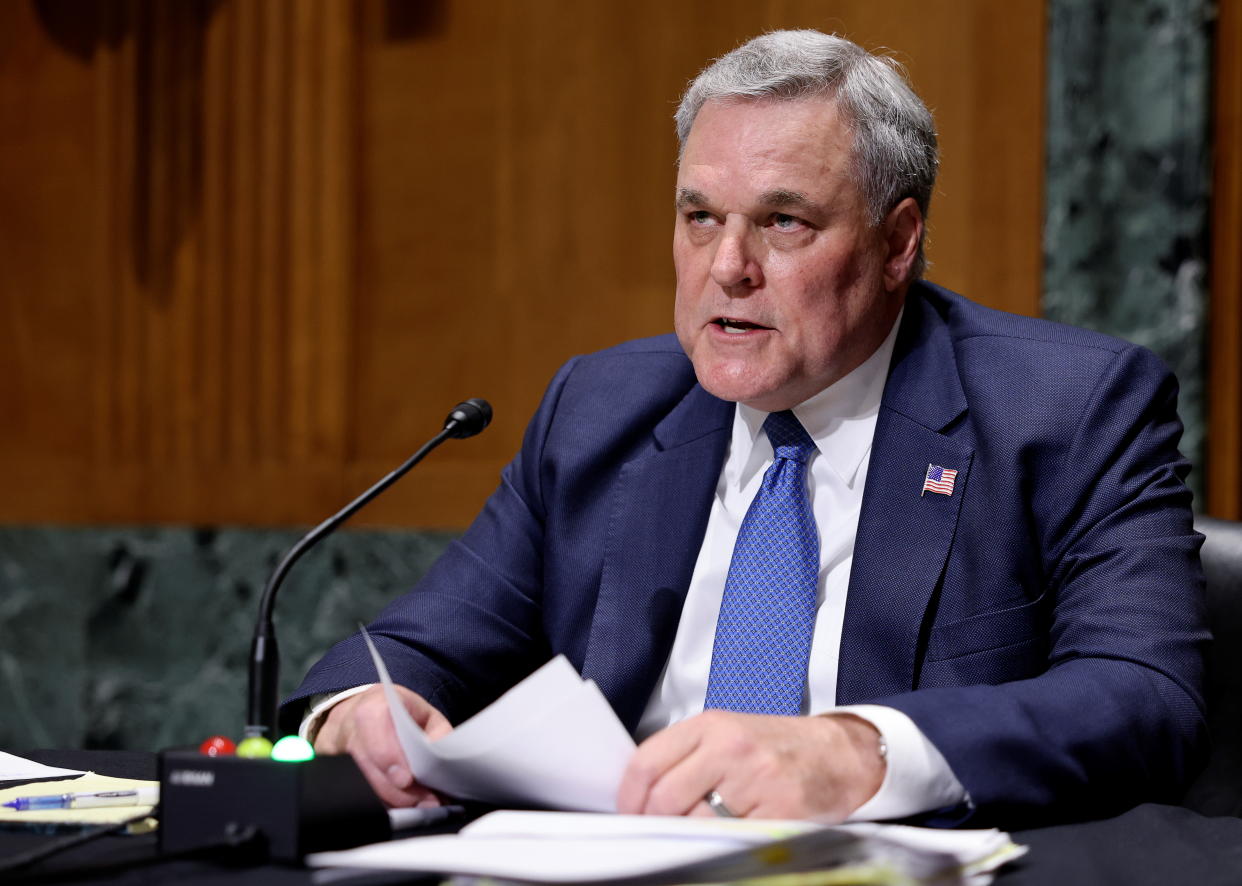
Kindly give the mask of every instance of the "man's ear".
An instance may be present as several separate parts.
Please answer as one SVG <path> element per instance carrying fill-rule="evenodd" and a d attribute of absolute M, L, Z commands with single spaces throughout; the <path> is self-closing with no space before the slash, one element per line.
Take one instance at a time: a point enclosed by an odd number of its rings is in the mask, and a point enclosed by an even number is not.
<path fill-rule="evenodd" d="M 890 292 L 896 291 L 909 283 L 924 229 L 924 221 L 921 211 L 913 198 L 907 197 L 898 203 L 889 213 L 883 223 L 883 232 L 886 251 L 884 266 L 884 279 L 886 290 Z"/>

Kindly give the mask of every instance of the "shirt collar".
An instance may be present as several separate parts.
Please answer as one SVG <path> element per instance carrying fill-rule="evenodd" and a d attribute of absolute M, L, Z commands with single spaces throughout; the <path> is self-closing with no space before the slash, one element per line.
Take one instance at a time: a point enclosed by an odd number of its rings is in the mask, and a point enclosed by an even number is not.
<path fill-rule="evenodd" d="M 864 458 L 871 448 L 875 426 L 898 330 L 904 310 L 903 306 L 886 338 L 867 360 L 832 385 L 792 409 L 815 444 L 819 454 L 847 485 L 852 486 Z M 744 485 L 773 458 L 773 450 L 766 436 L 760 433 L 768 413 L 738 403 L 733 426 L 730 455 L 726 462 L 725 481 L 739 487 Z"/>

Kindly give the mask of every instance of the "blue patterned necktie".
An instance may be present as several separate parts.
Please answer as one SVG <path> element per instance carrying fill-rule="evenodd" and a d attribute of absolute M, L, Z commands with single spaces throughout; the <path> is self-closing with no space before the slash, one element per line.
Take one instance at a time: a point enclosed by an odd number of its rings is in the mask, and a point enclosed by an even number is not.
<path fill-rule="evenodd" d="M 816 611 L 819 558 L 818 534 L 807 491 L 805 462 L 816 447 L 792 412 L 771 413 L 763 425 L 776 455 L 741 525 L 725 585 L 715 637 L 705 707 L 753 713 L 796 715 L 800 713 Z"/>

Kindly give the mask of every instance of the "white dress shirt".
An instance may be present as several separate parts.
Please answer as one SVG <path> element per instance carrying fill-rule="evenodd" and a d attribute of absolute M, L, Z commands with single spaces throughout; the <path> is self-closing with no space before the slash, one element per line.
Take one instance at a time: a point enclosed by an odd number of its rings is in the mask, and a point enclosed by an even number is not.
<path fill-rule="evenodd" d="M 891 708 L 869 705 L 836 708 L 836 688 L 839 666 L 841 636 L 854 545 L 877 417 L 901 316 L 875 354 L 846 376 L 792 410 L 818 449 L 808 460 L 810 500 L 821 540 L 816 619 L 803 702 L 803 714 L 821 714 L 836 710 L 853 713 L 871 722 L 881 733 L 887 748 L 887 773 L 879 792 L 850 817 L 857 820 L 896 818 L 957 804 L 966 794 L 941 755 L 907 716 Z M 730 444 L 670 655 L 636 730 L 640 739 L 702 711 L 706 694 L 718 615 L 735 542 L 743 519 L 773 459 L 773 449 L 761 427 L 768 414 L 741 404 L 737 405 Z"/>

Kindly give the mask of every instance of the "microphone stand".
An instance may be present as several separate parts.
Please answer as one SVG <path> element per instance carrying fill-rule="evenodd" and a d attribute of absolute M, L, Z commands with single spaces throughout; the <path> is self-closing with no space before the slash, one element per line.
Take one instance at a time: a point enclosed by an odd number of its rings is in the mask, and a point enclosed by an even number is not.
<path fill-rule="evenodd" d="M 464 438 L 479 433 L 491 420 L 491 409 L 487 401 L 475 398 L 459 404 L 446 420 L 444 429 L 424 445 L 400 466 L 388 474 L 340 511 L 317 526 L 296 543 L 284 556 L 269 578 L 261 598 L 258 618 L 251 646 L 246 736 L 259 735 L 274 741 L 277 736 L 277 713 L 279 674 L 279 654 L 272 616 L 276 594 L 288 571 L 306 551 L 341 525 L 358 511 L 399 479 L 449 437 Z"/>

